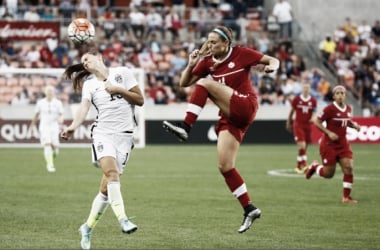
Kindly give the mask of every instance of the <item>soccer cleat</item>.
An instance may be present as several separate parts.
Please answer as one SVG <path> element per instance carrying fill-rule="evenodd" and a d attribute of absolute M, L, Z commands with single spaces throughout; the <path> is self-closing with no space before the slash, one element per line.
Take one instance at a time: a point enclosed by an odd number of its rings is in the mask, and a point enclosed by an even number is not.
<path fill-rule="evenodd" d="M 47 166 L 47 171 L 51 173 L 56 171 L 55 167 L 53 166 Z"/>
<path fill-rule="evenodd" d="M 125 233 L 130 234 L 134 232 L 138 229 L 137 225 L 136 225 L 126 218 L 124 218 L 119 221 L 121 228 L 122 232 Z"/>
<path fill-rule="evenodd" d="M 243 233 L 249 229 L 254 221 L 255 220 L 261 216 L 261 211 L 258 207 L 250 212 L 244 215 L 243 221 L 242 224 L 238 230 L 238 233 Z"/>
<path fill-rule="evenodd" d="M 308 167 L 307 168 L 305 172 L 305 177 L 306 179 L 310 179 L 315 172 L 317 167 L 318 167 L 319 163 L 317 161 L 313 161 L 311 165 Z"/>
<path fill-rule="evenodd" d="M 81 248 L 84 250 L 89 250 L 91 245 L 91 237 L 92 229 L 90 227 L 89 228 L 85 222 L 79 229 L 79 231 L 82 237 L 81 240 Z"/>
<path fill-rule="evenodd" d="M 178 140 L 182 142 L 187 141 L 188 137 L 188 133 L 183 127 L 180 123 L 174 124 L 171 123 L 167 121 L 163 121 L 163 128 L 167 131 L 172 133 L 177 136 Z"/>
<path fill-rule="evenodd" d="M 358 203 L 358 201 L 353 199 L 349 196 L 350 197 L 343 197 L 342 199 L 342 203 L 345 203 L 354 204 Z"/>
<path fill-rule="evenodd" d="M 294 169 L 297 174 L 304 174 L 307 169 L 307 167 L 297 167 Z"/>

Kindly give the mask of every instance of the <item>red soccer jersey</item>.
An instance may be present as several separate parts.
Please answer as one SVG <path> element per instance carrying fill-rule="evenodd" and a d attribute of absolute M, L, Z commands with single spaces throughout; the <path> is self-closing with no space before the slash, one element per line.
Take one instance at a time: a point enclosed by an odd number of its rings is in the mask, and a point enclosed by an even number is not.
<path fill-rule="evenodd" d="M 235 46 L 230 51 L 226 58 L 215 68 L 215 62 L 212 55 L 206 56 L 200 60 L 196 67 L 193 69 L 192 73 L 200 77 L 205 77 L 209 75 L 216 81 L 225 84 L 235 90 L 242 94 L 249 94 L 256 95 L 253 89 L 252 84 L 250 78 L 250 71 L 251 67 L 257 65 L 263 56 L 263 54 L 257 51 L 248 48 Z"/>
<path fill-rule="evenodd" d="M 331 141 L 327 135 L 324 135 L 323 139 L 328 143 L 343 145 L 347 145 L 348 143 L 346 138 L 346 134 L 347 126 L 352 117 L 351 110 L 351 106 L 347 105 L 343 108 L 341 108 L 334 102 L 324 108 L 322 112 L 318 115 L 318 119 L 323 122 L 324 120 L 326 123 L 326 128 L 331 131 L 338 135 L 339 139 L 335 141 Z"/>
<path fill-rule="evenodd" d="M 305 124 L 309 123 L 311 118 L 313 114 L 316 110 L 317 104 L 317 100 L 313 97 L 309 96 L 305 98 L 301 95 L 294 97 L 291 103 L 292 108 L 295 110 L 295 122 Z"/>

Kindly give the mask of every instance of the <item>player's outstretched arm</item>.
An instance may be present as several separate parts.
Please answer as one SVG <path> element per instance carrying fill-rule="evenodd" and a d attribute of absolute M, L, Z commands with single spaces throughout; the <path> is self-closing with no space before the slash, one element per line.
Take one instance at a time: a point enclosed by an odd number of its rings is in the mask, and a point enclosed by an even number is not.
<path fill-rule="evenodd" d="M 89 100 L 85 99 L 83 99 L 81 103 L 79 108 L 76 113 L 74 119 L 70 125 L 66 128 L 64 130 L 61 134 L 61 138 L 65 140 L 68 140 L 72 135 L 77 127 L 82 124 L 86 117 L 90 108 L 91 104 Z"/>
<path fill-rule="evenodd" d="M 197 48 L 197 50 L 195 50 L 189 55 L 189 59 L 188 64 L 185 68 L 181 74 L 180 82 L 180 86 L 183 87 L 187 87 L 192 85 L 200 78 L 197 76 L 192 74 L 192 71 L 200 59 L 200 52 Z"/>
<path fill-rule="evenodd" d="M 315 119 L 314 123 L 317 128 L 322 132 L 328 136 L 332 141 L 333 139 L 333 141 L 338 139 L 338 135 L 333 132 L 329 130 L 323 125 L 321 120 L 317 118 L 318 119 Z"/>
<path fill-rule="evenodd" d="M 361 129 L 361 126 L 357 123 L 353 121 L 349 121 L 348 126 L 358 131 L 362 130 Z"/>
<path fill-rule="evenodd" d="M 271 73 L 279 69 L 280 62 L 277 58 L 266 55 L 265 55 L 261 58 L 260 63 L 267 65 L 264 68 L 264 72 L 267 73 Z"/>

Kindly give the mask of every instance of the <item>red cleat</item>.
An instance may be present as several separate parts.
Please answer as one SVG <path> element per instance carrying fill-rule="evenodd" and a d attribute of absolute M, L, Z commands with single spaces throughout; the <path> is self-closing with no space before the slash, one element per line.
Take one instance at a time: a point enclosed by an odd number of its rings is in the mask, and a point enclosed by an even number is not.
<path fill-rule="evenodd" d="M 318 167 L 319 163 L 317 161 L 313 161 L 311 165 L 306 169 L 305 173 L 305 177 L 306 179 L 310 179 L 315 172 L 317 167 Z"/>
<path fill-rule="evenodd" d="M 350 197 L 343 197 L 342 199 L 342 203 L 345 203 L 354 204 L 358 203 L 358 201 L 353 199 L 349 196 Z"/>

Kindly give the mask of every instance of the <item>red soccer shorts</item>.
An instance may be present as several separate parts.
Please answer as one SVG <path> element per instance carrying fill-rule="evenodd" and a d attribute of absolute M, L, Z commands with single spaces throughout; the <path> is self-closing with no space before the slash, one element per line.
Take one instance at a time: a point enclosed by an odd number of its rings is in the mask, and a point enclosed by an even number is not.
<path fill-rule="evenodd" d="M 293 126 L 293 130 L 294 140 L 297 142 L 302 142 L 311 143 L 311 123 L 304 123 L 294 122 Z"/>
<path fill-rule="evenodd" d="M 257 98 L 254 96 L 249 96 L 240 94 L 235 90 L 230 101 L 230 117 L 228 118 L 221 114 L 221 118 L 216 125 L 216 134 L 223 130 L 227 130 L 241 143 L 246 132 L 248 128 L 253 121 L 256 115 L 258 108 Z"/>
<path fill-rule="evenodd" d="M 347 158 L 351 159 L 353 158 L 353 154 L 349 144 L 348 143 L 342 144 L 331 144 L 331 142 L 325 142 L 323 139 L 320 145 L 320 155 L 322 160 L 322 164 L 325 166 L 335 166 L 338 160 L 342 158 Z"/>

